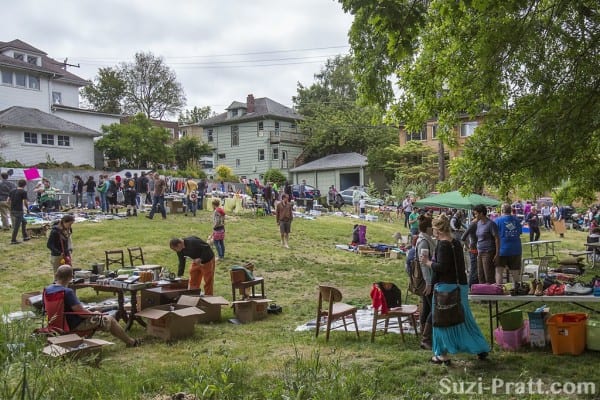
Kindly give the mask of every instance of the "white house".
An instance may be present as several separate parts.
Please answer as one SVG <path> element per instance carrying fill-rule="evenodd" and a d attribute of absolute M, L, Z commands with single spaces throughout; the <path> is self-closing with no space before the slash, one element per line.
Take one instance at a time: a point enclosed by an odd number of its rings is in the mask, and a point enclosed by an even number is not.
<path fill-rule="evenodd" d="M 46 53 L 20 40 L 16 39 L 9 42 L 0 42 L 0 156 L 7 161 L 17 160 L 25 164 L 33 164 L 53 160 L 60 163 L 66 161 L 78 165 L 85 164 L 94 165 L 94 142 L 92 138 L 101 136 L 100 126 L 120 122 L 120 116 L 99 113 L 79 108 L 79 89 L 91 83 L 66 70 L 66 64 L 48 57 Z"/>

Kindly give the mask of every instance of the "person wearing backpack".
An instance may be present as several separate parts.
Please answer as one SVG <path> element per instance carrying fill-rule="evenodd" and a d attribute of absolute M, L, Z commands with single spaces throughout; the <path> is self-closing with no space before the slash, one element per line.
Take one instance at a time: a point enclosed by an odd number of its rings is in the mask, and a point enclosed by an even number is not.
<path fill-rule="evenodd" d="M 416 262 L 421 273 L 421 277 L 425 282 L 425 288 L 421 294 L 421 299 L 422 305 L 420 315 L 421 337 L 422 338 L 420 348 L 427 350 L 432 350 L 432 316 L 431 318 L 433 290 L 432 289 L 432 269 L 422 265 L 418 261 L 422 254 L 428 254 L 429 261 L 434 253 L 436 247 L 434 239 L 431 237 L 432 227 L 432 218 L 426 215 L 419 215 L 418 220 L 418 226 L 419 232 L 416 243 Z"/>

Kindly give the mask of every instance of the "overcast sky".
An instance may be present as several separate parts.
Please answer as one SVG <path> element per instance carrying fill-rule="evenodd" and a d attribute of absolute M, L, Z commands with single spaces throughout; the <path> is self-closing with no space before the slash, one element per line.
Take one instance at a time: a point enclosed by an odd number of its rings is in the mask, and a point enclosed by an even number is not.
<path fill-rule="evenodd" d="M 256 98 L 267 97 L 291 107 L 298 81 L 306 86 L 314 82 L 314 74 L 320 71 L 327 59 L 339 54 L 347 54 L 349 50 L 347 35 L 353 17 L 344 13 L 339 2 L 332 0 L 121 0 L 20 0 L 10 2 L 10 18 L 6 14 L 0 25 L 0 41 L 19 39 L 47 53 L 50 57 L 62 61 L 68 57 L 69 64 L 80 64 L 80 68 L 69 67 L 69 71 L 85 79 L 93 80 L 100 67 L 114 66 L 124 61 L 130 62 L 137 51 L 150 52 L 163 57 L 166 63 L 176 74 L 185 91 L 188 109 L 198 106 L 210 106 L 214 112 L 221 113 L 233 100 L 244 101 L 251 92 Z"/>

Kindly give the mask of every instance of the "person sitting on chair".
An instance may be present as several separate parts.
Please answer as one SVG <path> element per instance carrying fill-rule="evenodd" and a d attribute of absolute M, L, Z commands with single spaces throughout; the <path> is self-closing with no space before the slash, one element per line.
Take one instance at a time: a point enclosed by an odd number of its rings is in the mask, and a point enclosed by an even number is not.
<path fill-rule="evenodd" d="M 123 341 L 129 347 L 135 347 L 139 346 L 141 342 L 137 339 L 131 338 L 120 325 L 112 316 L 90 311 L 84 308 L 73 290 L 68 287 L 73 278 L 73 271 L 71 266 L 67 265 L 61 265 L 57 270 L 55 276 L 55 282 L 47 287 L 45 291 L 47 294 L 51 294 L 64 291 L 64 309 L 68 326 L 71 331 L 81 331 L 98 329 L 109 332 L 114 336 Z"/>

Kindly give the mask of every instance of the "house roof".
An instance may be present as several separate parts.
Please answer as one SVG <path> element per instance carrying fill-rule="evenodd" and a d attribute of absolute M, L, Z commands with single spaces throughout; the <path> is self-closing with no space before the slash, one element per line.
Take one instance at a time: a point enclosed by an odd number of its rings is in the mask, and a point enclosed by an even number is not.
<path fill-rule="evenodd" d="M 350 153 L 333 154 L 307 163 L 295 168 L 290 169 L 290 172 L 300 172 L 322 170 L 328 170 L 344 168 L 359 167 L 363 167 L 367 166 L 367 157 L 357 153 L 354 152 Z"/>
<path fill-rule="evenodd" d="M 1 54 L 0 55 L 0 66 L 4 65 L 16 69 L 22 69 L 57 76 L 57 80 L 64 81 L 75 84 L 79 86 L 87 86 L 91 81 L 85 80 L 74 74 L 66 70 L 64 63 L 60 62 L 48 57 L 46 53 L 20 40 L 16 39 L 9 42 L 0 42 L 0 53 L 8 49 L 19 50 L 30 54 L 39 56 L 41 59 L 41 66 L 36 65 Z"/>
<path fill-rule="evenodd" d="M 228 118 L 228 114 L 226 112 L 199 122 L 194 125 L 205 127 L 221 125 L 228 125 L 236 123 L 269 118 L 274 118 L 290 120 L 294 121 L 303 119 L 303 117 L 292 109 L 270 99 L 265 97 L 254 99 L 254 112 L 250 113 L 246 113 L 240 116 Z M 226 110 L 243 108 L 247 110 L 247 104 L 243 102 L 234 101 Z"/>
<path fill-rule="evenodd" d="M 78 113 L 92 114 L 111 117 L 120 118 L 122 117 L 122 114 L 118 114 L 106 113 L 97 111 L 90 109 L 85 109 L 77 107 L 66 106 L 61 104 L 53 104 L 51 107 L 52 110 L 60 110 Z"/>
<path fill-rule="evenodd" d="M 9 128 L 28 129 L 46 132 L 68 133 L 94 137 L 101 136 L 101 133 L 82 126 L 47 113 L 41 111 L 37 109 L 17 106 L 13 106 L 4 110 L 0 111 L 0 128 Z"/>

